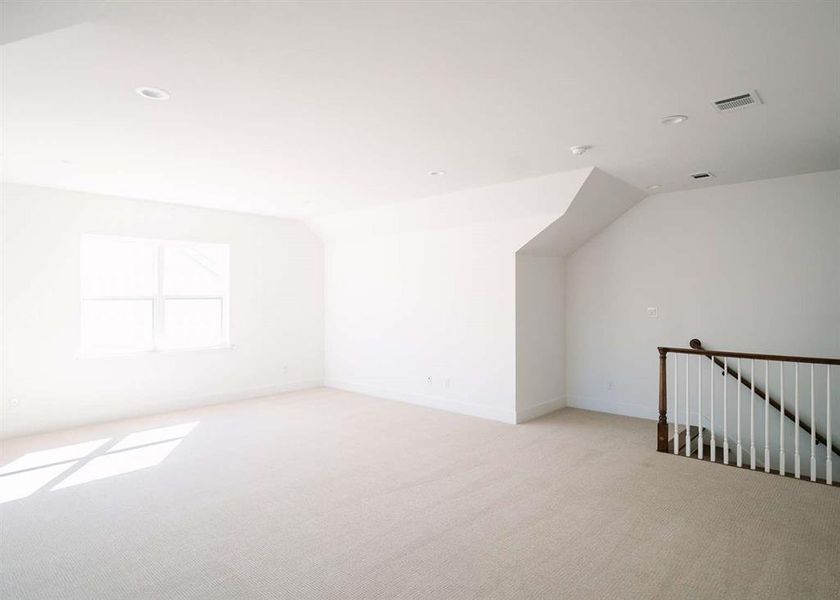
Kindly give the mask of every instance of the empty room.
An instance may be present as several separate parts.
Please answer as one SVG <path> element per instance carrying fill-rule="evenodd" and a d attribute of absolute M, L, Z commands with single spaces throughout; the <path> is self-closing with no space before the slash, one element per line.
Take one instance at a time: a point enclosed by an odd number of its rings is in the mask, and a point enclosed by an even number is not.
<path fill-rule="evenodd" d="M 0 597 L 4 600 L 473 600 L 840 599 L 840 1 L 446 1 L 0 0 Z"/>

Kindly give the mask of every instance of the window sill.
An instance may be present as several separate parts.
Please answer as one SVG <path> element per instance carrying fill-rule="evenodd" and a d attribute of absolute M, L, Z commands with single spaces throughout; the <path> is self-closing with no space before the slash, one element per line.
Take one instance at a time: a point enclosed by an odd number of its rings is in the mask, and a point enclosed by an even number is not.
<path fill-rule="evenodd" d="M 232 344 L 227 344 L 223 345 L 195 348 L 167 348 L 110 353 L 91 353 L 80 351 L 76 356 L 77 360 L 130 357 L 135 357 L 147 355 L 153 355 L 205 353 L 211 352 L 228 351 L 234 350 L 236 346 Z"/>

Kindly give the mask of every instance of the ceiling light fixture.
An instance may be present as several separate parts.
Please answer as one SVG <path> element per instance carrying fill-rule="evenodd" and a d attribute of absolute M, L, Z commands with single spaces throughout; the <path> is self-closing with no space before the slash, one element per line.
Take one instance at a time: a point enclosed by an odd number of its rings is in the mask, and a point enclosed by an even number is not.
<path fill-rule="evenodd" d="M 170 97 L 170 93 L 165 90 L 159 88 L 151 87 L 138 87 L 135 91 L 141 96 L 147 99 L 156 100 L 168 100 Z"/>
<path fill-rule="evenodd" d="M 660 121 L 661 124 L 666 125 L 679 124 L 684 122 L 689 118 L 685 115 L 672 115 L 662 118 Z"/>
<path fill-rule="evenodd" d="M 581 145 L 575 146 L 570 147 L 570 151 L 573 155 L 578 156 L 583 154 L 592 148 L 591 146 L 585 145 Z"/>
<path fill-rule="evenodd" d="M 430 171 L 428 174 L 431 176 L 441 176 L 446 174 L 446 172 L 441 170 L 436 170 L 434 171 Z"/>

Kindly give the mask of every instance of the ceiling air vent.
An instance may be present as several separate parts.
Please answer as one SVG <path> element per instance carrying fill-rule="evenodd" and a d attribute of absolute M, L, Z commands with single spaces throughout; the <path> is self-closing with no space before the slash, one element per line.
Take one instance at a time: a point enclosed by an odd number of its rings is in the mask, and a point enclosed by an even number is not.
<path fill-rule="evenodd" d="M 715 101 L 713 103 L 718 112 L 725 112 L 741 109 L 762 104 L 762 100 L 754 89 L 753 91 L 727 98 Z"/>
<path fill-rule="evenodd" d="M 710 172 L 699 172 L 690 175 L 691 178 L 697 180 L 701 180 L 710 179 L 716 177 Z"/>

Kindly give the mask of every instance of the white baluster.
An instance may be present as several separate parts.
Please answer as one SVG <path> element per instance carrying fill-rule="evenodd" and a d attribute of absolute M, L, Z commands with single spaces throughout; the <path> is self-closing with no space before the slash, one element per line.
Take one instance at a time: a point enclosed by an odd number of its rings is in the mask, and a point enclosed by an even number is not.
<path fill-rule="evenodd" d="M 689 389 L 689 366 L 690 364 L 689 355 L 685 355 L 685 407 L 686 411 L 685 420 L 685 439 L 686 443 L 685 448 L 685 456 L 689 457 L 691 454 L 690 421 Z"/>
<path fill-rule="evenodd" d="M 811 481 L 816 481 L 816 458 L 815 454 L 816 450 L 816 424 L 815 401 L 814 367 L 815 365 L 811 364 L 811 375 L 810 379 L 811 385 L 811 440 L 810 463 L 810 477 Z"/>
<path fill-rule="evenodd" d="M 674 426 L 673 449 L 673 453 L 676 455 L 679 451 L 679 439 L 678 435 L 679 419 L 678 415 L 679 401 L 679 390 L 678 381 L 679 369 L 678 354 L 674 352 Z"/>
<path fill-rule="evenodd" d="M 715 379 L 714 378 L 716 366 L 714 362 L 714 358 L 712 355 L 711 359 L 710 372 L 710 461 L 714 463 L 716 461 L 715 416 L 714 408 L 715 409 L 714 395 L 715 385 L 714 386 Z"/>
<path fill-rule="evenodd" d="M 826 450 L 827 454 L 826 463 L 826 484 L 833 485 L 832 470 L 832 448 L 831 425 L 831 366 L 826 364 L 827 372 L 826 397 Z"/>
<path fill-rule="evenodd" d="M 769 377 L 769 360 L 765 362 L 765 402 L 764 425 L 764 439 L 765 443 L 764 454 L 765 472 L 769 473 L 771 468 L 770 463 L 770 458 L 769 439 L 770 435 L 769 430 L 769 421 L 770 409 L 769 400 L 770 396 Z"/>
<path fill-rule="evenodd" d="M 729 464 L 729 447 L 727 423 L 728 415 L 727 402 L 728 384 L 728 359 L 724 356 L 723 361 L 724 365 L 723 370 L 723 460 L 724 464 Z"/>
<path fill-rule="evenodd" d="M 794 443 L 795 447 L 794 462 L 794 472 L 797 479 L 801 477 L 800 443 L 800 421 L 799 398 L 799 371 L 800 363 L 795 363 L 795 424 Z"/>
<path fill-rule="evenodd" d="M 750 410 L 750 469 L 755 470 L 756 466 L 755 445 L 754 441 L 755 435 L 754 413 L 755 409 L 755 371 L 754 367 L 755 359 L 751 359 L 751 387 Z"/>
<path fill-rule="evenodd" d="M 742 362 L 741 358 L 738 358 L 737 363 L 737 379 L 738 383 L 737 388 L 737 399 L 736 438 L 736 463 L 738 467 L 742 467 L 742 454 L 741 431 L 741 384 Z"/>
<path fill-rule="evenodd" d="M 698 354 L 697 358 L 698 380 L 698 453 L 698 457 L 701 461 L 703 458 L 703 436 L 702 413 L 702 356 Z"/>
<path fill-rule="evenodd" d="M 780 449 L 779 470 L 781 475 L 785 475 L 785 460 L 784 437 L 785 408 L 784 395 L 785 390 L 784 387 L 784 363 L 780 361 L 780 403 L 781 407 L 780 412 Z"/>

